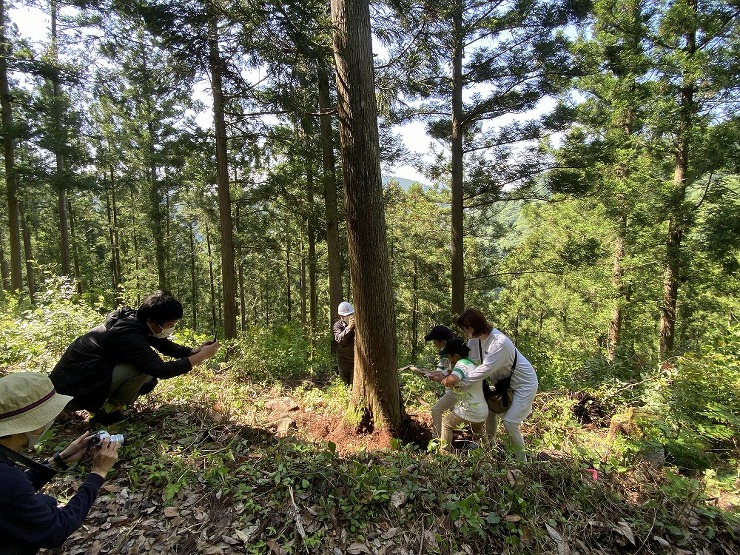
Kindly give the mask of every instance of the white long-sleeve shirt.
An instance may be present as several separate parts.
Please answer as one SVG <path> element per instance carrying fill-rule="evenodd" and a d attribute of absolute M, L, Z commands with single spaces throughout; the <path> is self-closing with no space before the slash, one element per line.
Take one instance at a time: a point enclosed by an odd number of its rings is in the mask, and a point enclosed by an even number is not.
<path fill-rule="evenodd" d="M 517 356 L 517 350 L 512 341 L 505 334 L 494 328 L 487 338 L 480 340 L 483 353 L 479 352 L 479 338 L 470 339 L 467 343 L 471 350 L 471 359 L 477 354 L 482 357 L 482 362 L 474 369 L 467 372 L 461 381 L 465 384 L 471 384 L 487 378 L 494 384 L 500 380 L 511 376 L 510 389 L 527 395 L 536 392 L 538 387 L 538 379 L 532 364 L 519 352 Z M 511 374 L 511 371 L 516 355 L 516 366 Z"/>

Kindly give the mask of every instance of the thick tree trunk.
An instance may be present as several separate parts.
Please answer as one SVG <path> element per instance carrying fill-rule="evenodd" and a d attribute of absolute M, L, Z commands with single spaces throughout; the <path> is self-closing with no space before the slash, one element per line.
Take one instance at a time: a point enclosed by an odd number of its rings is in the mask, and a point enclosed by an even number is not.
<path fill-rule="evenodd" d="M 230 185 L 228 171 L 227 148 L 227 138 L 224 111 L 224 99 L 222 83 L 223 65 L 219 50 L 217 21 L 211 19 L 210 24 L 209 49 L 209 66 L 211 74 L 216 150 L 217 181 L 220 222 L 222 286 L 223 290 L 223 321 L 225 338 L 232 339 L 237 335 L 236 283 L 234 257 L 233 229 L 231 207 Z"/>
<path fill-rule="evenodd" d="M 452 85 L 451 178 L 451 280 L 452 287 L 451 296 L 451 308 L 453 315 L 460 314 L 464 309 L 464 295 L 465 283 L 463 249 L 464 223 L 463 190 L 463 97 L 462 67 L 464 50 L 462 35 L 463 13 L 462 0 L 457 0 L 453 14 Z"/>
<path fill-rule="evenodd" d="M 19 291 L 22 286 L 22 259 L 20 213 L 18 194 L 18 177 L 15 165 L 15 138 L 12 130 L 14 125 L 8 77 L 8 59 L 11 53 L 11 45 L 5 32 L 6 28 L 6 8 L 4 0 L 0 0 L 0 106 L 2 118 L 2 124 L 4 129 L 3 140 L 9 233 L 10 263 L 10 286 L 12 290 Z"/>
<path fill-rule="evenodd" d="M 336 167 L 332 123 L 329 72 L 322 66 L 318 72 L 321 145 L 322 151 L 322 177 L 325 208 L 325 217 L 328 267 L 330 318 L 329 327 L 337 316 L 337 308 L 343 297 L 341 269 L 342 265 L 338 225 L 339 221 L 338 212 Z"/>
<path fill-rule="evenodd" d="M 369 8 L 368 0 L 332 0 L 333 42 L 337 74 L 338 108 L 351 281 L 356 314 L 355 362 L 352 400 L 353 408 L 365 416 L 365 424 L 397 431 L 403 418 L 397 369 L 396 327 L 389 267 L 380 164 Z"/>

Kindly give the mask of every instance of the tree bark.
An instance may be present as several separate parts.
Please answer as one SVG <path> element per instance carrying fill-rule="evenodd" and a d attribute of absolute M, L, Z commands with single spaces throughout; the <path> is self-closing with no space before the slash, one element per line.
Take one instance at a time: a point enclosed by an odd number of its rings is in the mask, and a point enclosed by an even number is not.
<path fill-rule="evenodd" d="M 317 282 L 316 239 L 316 232 L 313 219 L 314 195 L 314 174 L 310 157 L 307 163 L 307 186 L 306 191 L 308 210 L 308 216 L 306 220 L 308 244 L 308 289 L 310 336 L 313 343 L 314 334 L 317 328 L 318 301 Z"/>
<path fill-rule="evenodd" d="M 8 76 L 8 60 L 11 54 L 11 45 L 5 32 L 6 26 L 6 9 L 4 0 L 0 0 L 0 106 L 2 118 L 2 125 L 4 130 L 3 139 L 8 216 L 10 259 L 10 275 L 11 289 L 17 291 L 22 288 L 22 262 L 20 212 L 18 196 L 18 177 L 15 165 L 15 138 L 14 125 Z"/>
<path fill-rule="evenodd" d="M 459 314 L 464 310 L 464 295 L 465 283 L 463 249 L 464 223 L 463 188 L 463 90 L 462 69 L 464 49 L 463 38 L 463 0 L 457 0 L 453 13 L 452 52 L 452 100 L 451 119 L 452 123 L 451 136 L 451 281 L 452 288 L 451 295 L 451 308 L 453 316 Z"/>
<path fill-rule="evenodd" d="M 3 230 L 2 226 L 0 226 L 0 287 L 3 290 L 10 290 L 10 269 L 8 264 L 3 246 L 4 243 Z"/>
<path fill-rule="evenodd" d="M 679 282 L 681 272 L 686 270 L 681 254 L 682 239 L 687 218 L 684 205 L 686 201 L 690 135 L 693 118 L 696 109 L 694 97 L 695 91 L 695 78 L 684 69 L 683 81 L 680 91 L 679 117 L 675 150 L 675 163 L 673 181 L 673 193 L 669 210 L 669 225 L 666 243 L 666 265 L 663 282 L 663 296 L 661 310 L 659 344 L 659 355 L 661 360 L 668 358 L 674 352 Z M 696 52 L 696 30 L 692 29 L 685 34 L 685 54 L 688 59 L 693 58 Z M 697 9 L 695 0 L 690 2 L 694 11 Z"/>
<path fill-rule="evenodd" d="M 236 285 L 234 257 L 233 225 L 232 221 L 230 188 L 227 154 L 227 138 L 224 111 L 224 99 L 222 83 L 223 63 L 219 50 L 217 21 L 212 18 L 209 24 L 210 29 L 209 38 L 209 66 L 211 74 L 216 150 L 217 182 L 220 223 L 221 255 L 223 299 L 223 321 L 225 338 L 230 339 L 236 338 L 237 332 Z"/>
<path fill-rule="evenodd" d="M 67 211 L 69 218 L 70 240 L 70 246 L 73 262 L 75 286 L 78 294 L 82 294 L 84 289 L 83 287 L 80 266 L 80 261 L 78 245 L 75 229 L 75 221 L 74 212 L 71 199 L 68 198 L 67 203 Z"/>
<path fill-rule="evenodd" d="M 21 201 L 19 204 L 19 209 L 25 259 L 27 288 L 31 302 L 35 303 L 35 293 L 34 260 L 32 248 L 31 232 L 25 216 L 25 209 L 24 205 Z"/>
<path fill-rule="evenodd" d="M 615 242 L 613 262 L 612 284 L 618 296 L 612 310 L 612 315 L 610 320 L 608 329 L 607 348 L 608 360 L 614 363 L 620 342 L 623 320 L 623 303 L 625 299 L 624 272 L 622 264 L 625 253 L 625 247 L 627 228 L 626 221 L 626 215 L 622 214 L 620 219 Z"/>
<path fill-rule="evenodd" d="M 195 223 L 191 221 L 189 226 L 190 260 L 191 298 L 192 308 L 192 324 L 191 322 L 192 329 L 197 329 L 198 320 L 197 319 L 198 294 L 197 277 L 197 257 L 195 235 Z"/>
<path fill-rule="evenodd" d="M 165 234 L 165 221 L 168 217 L 161 208 L 162 196 L 160 192 L 159 180 L 157 176 L 158 170 L 155 159 L 156 155 L 154 145 L 155 129 L 152 121 L 147 121 L 148 131 L 148 158 L 149 166 L 148 170 L 149 176 L 149 226 L 153 236 L 159 289 L 166 292 L 169 286 L 166 269 L 167 249 L 167 238 Z"/>
<path fill-rule="evenodd" d="M 332 0 L 333 44 L 337 73 L 338 108 L 351 282 L 356 313 L 355 363 L 352 399 L 352 408 L 363 416 L 363 424 L 372 427 L 386 428 L 393 433 L 399 429 L 403 412 L 401 403 L 397 369 L 396 327 L 390 277 L 380 164 L 369 6 L 368 0 Z"/>
<path fill-rule="evenodd" d="M 322 160 L 322 175 L 325 210 L 325 216 L 328 268 L 330 316 L 330 326 L 337 316 L 337 308 L 343 298 L 342 279 L 342 261 L 339 238 L 338 218 L 337 184 L 335 168 L 336 164 L 333 139 L 329 73 L 323 65 L 318 71 L 318 79 Z"/>
<path fill-rule="evenodd" d="M 70 262 L 70 249 L 66 191 L 66 183 L 62 183 L 57 178 L 57 201 L 60 235 L 59 239 L 60 251 L 60 259 L 62 275 L 69 276 L 71 271 Z M 50 4 L 51 8 L 51 45 L 54 64 L 58 64 L 57 9 L 57 0 L 51 0 Z M 65 174 L 65 157 L 59 150 L 63 145 L 55 145 L 56 174 L 58 178 Z M 60 101 L 61 91 L 58 75 L 54 72 L 51 79 L 52 83 L 53 99 L 56 104 Z M 63 125 L 59 120 L 56 124 L 60 130 Z"/>

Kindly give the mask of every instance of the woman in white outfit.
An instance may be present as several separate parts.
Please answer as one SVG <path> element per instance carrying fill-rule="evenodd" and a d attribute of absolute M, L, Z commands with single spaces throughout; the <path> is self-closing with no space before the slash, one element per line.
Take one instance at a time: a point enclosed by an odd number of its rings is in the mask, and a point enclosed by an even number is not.
<path fill-rule="evenodd" d="M 488 379 L 494 384 L 503 379 L 510 377 L 510 388 L 513 392 L 512 403 L 502 417 L 505 429 L 511 440 L 512 446 L 518 459 L 526 461 L 523 438 L 520 429 L 521 422 L 531 414 L 532 406 L 538 387 L 538 378 L 532 365 L 517 349 L 508 337 L 490 325 L 481 311 L 469 307 L 457 318 L 457 323 L 469 338 L 468 345 L 471 350 L 470 358 L 479 364 L 473 371 L 468 372 L 462 380 L 465 385 Z M 486 428 L 489 437 L 494 438 L 500 416 L 489 411 Z M 461 381 L 459 377 L 453 374 L 441 382 L 446 386 L 451 387 Z"/>

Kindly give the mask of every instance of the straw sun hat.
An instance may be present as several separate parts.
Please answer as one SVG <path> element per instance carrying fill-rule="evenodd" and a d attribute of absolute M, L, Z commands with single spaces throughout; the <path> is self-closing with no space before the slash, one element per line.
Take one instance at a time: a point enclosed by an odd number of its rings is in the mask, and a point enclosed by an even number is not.
<path fill-rule="evenodd" d="M 8 374 L 0 379 L 0 437 L 32 431 L 42 427 L 54 420 L 73 397 L 62 395 L 56 392 L 50 379 L 45 374 L 26 372 Z"/>

